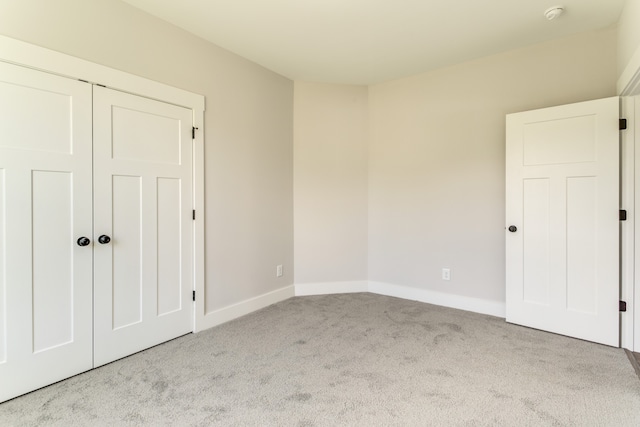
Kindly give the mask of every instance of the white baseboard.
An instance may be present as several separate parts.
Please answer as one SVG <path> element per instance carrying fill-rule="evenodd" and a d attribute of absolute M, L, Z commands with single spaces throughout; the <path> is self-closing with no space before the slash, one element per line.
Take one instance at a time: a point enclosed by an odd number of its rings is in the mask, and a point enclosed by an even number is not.
<path fill-rule="evenodd" d="M 196 326 L 195 333 L 227 322 L 268 306 L 285 300 L 293 297 L 295 293 L 293 284 L 286 287 L 272 291 L 262 295 L 242 301 L 241 302 L 206 313 L 200 320 Z"/>
<path fill-rule="evenodd" d="M 207 313 L 197 321 L 195 333 L 232 320 L 294 296 L 305 296 L 347 293 L 368 292 L 447 307 L 505 318 L 505 303 L 451 294 L 380 282 L 356 281 L 341 282 L 309 283 L 289 286 Z"/>
<path fill-rule="evenodd" d="M 306 283 L 295 285 L 295 296 L 302 296 L 319 295 L 332 294 L 366 292 L 368 291 L 368 281 L 346 281 L 344 282 Z"/>
<path fill-rule="evenodd" d="M 380 282 L 369 282 L 369 292 L 389 296 L 428 303 L 441 306 L 469 311 L 504 318 L 506 311 L 505 303 L 477 298 L 444 293 L 422 289 Z"/>
<path fill-rule="evenodd" d="M 368 292 L 422 302 L 504 318 L 506 310 L 505 303 L 488 300 L 433 291 L 398 285 L 380 282 L 357 281 L 341 282 L 295 284 L 295 296 L 302 296 L 363 292 Z"/>

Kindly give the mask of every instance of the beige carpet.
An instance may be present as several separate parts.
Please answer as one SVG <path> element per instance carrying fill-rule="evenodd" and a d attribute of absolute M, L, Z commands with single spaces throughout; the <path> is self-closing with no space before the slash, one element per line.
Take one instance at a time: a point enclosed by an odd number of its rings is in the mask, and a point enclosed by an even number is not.
<path fill-rule="evenodd" d="M 293 298 L 208 331 L 178 339 L 0 405 L 0 426 L 136 426 L 140 425 L 211 426 L 428 426 L 456 425 L 551 426 L 640 426 L 640 382 L 624 351 L 512 325 L 501 319 L 373 294 L 352 294 Z"/>

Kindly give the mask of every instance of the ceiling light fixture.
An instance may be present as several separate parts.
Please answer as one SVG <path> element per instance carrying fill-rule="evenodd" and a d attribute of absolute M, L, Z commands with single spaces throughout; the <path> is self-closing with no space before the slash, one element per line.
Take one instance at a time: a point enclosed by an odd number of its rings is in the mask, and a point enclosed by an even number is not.
<path fill-rule="evenodd" d="M 545 11 L 544 14 L 547 20 L 551 21 L 559 17 L 564 11 L 564 7 L 562 6 L 553 6 Z"/>

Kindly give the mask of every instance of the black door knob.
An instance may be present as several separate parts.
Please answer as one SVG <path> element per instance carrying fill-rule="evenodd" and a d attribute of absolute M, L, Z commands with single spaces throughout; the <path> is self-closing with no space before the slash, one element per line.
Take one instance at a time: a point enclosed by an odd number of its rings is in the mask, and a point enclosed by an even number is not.
<path fill-rule="evenodd" d="M 100 235 L 98 239 L 99 243 L 104 244 L 106 244 L 110 242 L 110 237 L 106 235 Z"/>
<path fill-rule="evenodd" d="M 517 227 L 513 225 L 512 225 L 508 227 L 508 230 L 511 232 L 515 232 L 517 231 Z"/>
<path fill-rule="evenodd" d="M 90 239 L 86 237 L 81 237 L 77 240 L 77 244 L 80 246 L 88 246 L 90 243 Z"/>

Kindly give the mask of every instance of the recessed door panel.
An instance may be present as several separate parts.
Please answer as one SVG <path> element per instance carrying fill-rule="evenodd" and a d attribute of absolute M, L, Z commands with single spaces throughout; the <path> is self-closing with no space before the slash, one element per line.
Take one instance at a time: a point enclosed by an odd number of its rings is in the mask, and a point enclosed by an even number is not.
<path fill-rule="evenodd" d="M 112 112 L 113 118 L 113 123 L 118 125 L 113 127 L 112 147 L 114 159 L 125 159 L 153 163 L 159 163 L 180 164 L 180 157 L 181 153 L 180 146 L 182 142 L 180 137 L 181 123 L 180 119 L 118 106 L 113 106 Z"/>
<path fill-rule="evenodd" d="M 550 269 L 550 247 L 549 184 L 549 179 L 524 179 L 523 200 L 523 223 L 522 230 L 524 242 L 524 271 L 523 298 L 526 302 L 549 305 Z"/>
<path fill-rule="evenodd" d="M 82 82 L 0 62 L 0 166 L 2 180 L 0 188 L 0 317 L 0 374 L 0 402 L 92 368 L 92 245 L 78 246 L 77 241 L 80 237 L 92 238 L 92 160 L 91 85 Z"/>
<path fill-rule="evenodd" d="M 142 321 L 142 300 L 143 296 L 142 281 L 142 217 L 141 204 L 142 200 L 141 183 L 141 178 L 132 176 L 113 176 L 112 181 L 113 219 L 112 234 L 118 236 L 117 242 L 111 242 L 113 261 L 113 305 L 119 309 L 113 311 L 113 330 Z"/>
<path fill-rule="evenodd" d="M 532 121 L 524 124 L 523 149 L 524 165 L 543 165 L 569 163 L 589 162 L 596 160 L 596 136 L 595 130 L 597 116 L 591 114 L 583 116 L 568 117 L 551 120 Z"/>
<path fill-rule="evenodd" d="M 568 177 L 567 182 L 567 309 L 592 314 L 597 314 L 598 302 L 597 273 L 596 269 L 598 261 L 597 236 L 598 225 L 597 210 L 597 177 Z"/>
<path fill-rule="evenodd" d="M 0 141 L 0 147 L 28 150 L 55 152 L 70 154 L 72 145 L 72 120 L 73 112 L 71 95 L 62 91 L 46 88 L 30 82 L 16 83 L 3 78 L 0 82 L 0 115 L 3 119 L 3 137 Z M 19 120 L 6 120 L 10 117 L 25 117 L 30 119 L 31 126 L 25 127 L 23 122 Z"/>
<path fill-rule="evenodd" d="M 32 237 L 33 247 L 33 291 L 33 351 L 37 353 L 52 347 L 68 343 L 73 340 L 73 290 L 74 286 L 73 267 L 73 197 L 72 174 L 68 172 L 40 171 L 32 171 L 32 192 L 33 232 Z"/>
<path fill-rule="evenodd" d="M 182 255 L 181 204 L 180 179 L 170 178 L 158 178 L 157 185 L 157 207 L 158 227 L 157 231 L 158 247 L 164 249 L 158 253 L 158 287 L 157 291 L 158 301 L 157 314 L 161 315 L 180 310 L 182 306 L 181 296 L 182 282 Z"/>

